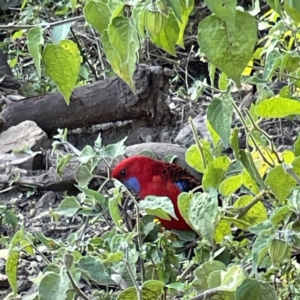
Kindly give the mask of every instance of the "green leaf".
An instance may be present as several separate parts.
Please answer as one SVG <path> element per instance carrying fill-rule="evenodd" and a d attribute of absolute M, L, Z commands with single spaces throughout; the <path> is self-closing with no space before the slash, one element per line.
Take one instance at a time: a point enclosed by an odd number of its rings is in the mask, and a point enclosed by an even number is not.
<path fill-rule="evenodd" d="M 97 191 L 87 188 L 82 187 L 80 186 L 76 186 L 79 190 L 83 192 L 87 197 L 97 202 L 101 205 L 105 205 L 106 203 L 106 199 L 103 194 L 102 194 Z"/>
<path fill-rule="evenodd" d="M 90 168 L 86 165 L 80 165 L 76 168 L 74 178 L 77 182 L 79 186 L 83 187 L 87 187 L 91 180 L 92 180 L 93 176 L 93 175 L 90 170 Z"/>
<path fill-rule="evenodd" d="M 214 245 L 214 231 L 215 227 L 214 222 L 218 213 L 218 195 L 215 190 L 211 190 L 210 193 L 195 193 L 192 198 L 190 205 L 189 212 L 189 216 L 188 220 L 194 229 L 198 233 L 208 240 L 211 245 Z M 198 217 L 201 216 L 201 218 Z"/>
<path fill-rule="evenodd" d="M 156 216 L 165 220 L 171 220 L 170 216 L 178 220 L 174 210 L 174 206 L 171 200 L 167 197 L 166 197 L 147 196 L 144 200 L 139 203 L 140 208 L 144 209 L 149 214 Z"/>
<path fill-rule="evenodd" d="M 123 11 L 124 5 L 124 1 L 120 0 L 105 0 L 109 8 L 112 13 L 112 18 L 114 18 L 121 15 L 122 14 L 124 14 L 124 9 Z"/>
<path fill-rule="evenodd" d="M 69 289 L 69 286 L 70 282 L 67 275 L 63 272 L 62 274 L 57 274 L 53 272 L 46 272 L 43 276 L 43 278 L 40 283 L 38 287 L 40 299 L 47 300 L 51 300 L 55 299 L 60 300 L 65 300 L 66 298 L 66 294 Z"/>
<path fill-rule="evenodd" d="M 265 183 L 271 190 L 275 195 L 277 199 L 278 199 L 282 202 L 284 202 L 291 193 L 293 188 L 297 185 L 297 183 L 295 179 L 285 172 L 282 165 L 280 165 L 270 170 L 266 178 Z"/>
<path fill-rule="evenodd" d="M 13 290 L 14 295 L 16 295 L 18 290 L 17 277 L 18 263 L 19 255 L 19 251 L 14 250 L 10 251 L 10 252 L 6 262 L 5 270 L 6 276 L 7 274 L 8 281 L 12 290 Z"/>
<path fill-rule="evenodd" d="M 117 157 L 125 154 L 126 152 L 126 147 L 124 144 L 127 139 L 127 137 L 125 137 L 125 138 L 118 142 L 114 144 L 111 144 L 105 147 L 103 154 L 104 157 L 112 158 L 113 159 Z"/>
<path fill-rule="evenodd" d="M 227 23 L 216 16 L 209 16 L 200 22 L 198 30 L 198 42 L 202 52 L 206 55 L 211 62 L 213 64 L 236 82 L 239 87 L 240 85 L 240 76 L 247 65 L 253 54 L 253 50 L 257 40 L 257 25 L 254 17 L 247 13 L 236 11 L 236 21 L 234 29 L 229 30 Z"/>
<path fill-rule="evenodd" d="M 255 233 L 253 234 L 258 235 L 262 233 L 260 232 L 267 231 L 273 231 L 271 230 L 275 228 L 274 227 L 272 223 L 271 223 L 269 219 L 261 223 L 254 226 L 248 228 L 250 232 Z"/>
<path fill-rule="evenodd" d="M 241 176 L 242 184 L 254 194 L 260 193 L 259 192 L 260 190 L 256 182 L 252 176 L 249 173 L 246 169 L 243 169 Z"/>
<path fill-rule="evenodd" d="M 145 5 L 141 3 L 137 3 L 139 4 L 135 5 L 133 10 L 132 13 L 133 22 L 135 26 L 138 31 L 139 35 L 140 35 L 141 43 L 144 41 L 145 37 L 145 14 L 146 10 L 145 9 Z"/>
<path fill-rule="evenodd" d="M 110 22 L 111 13 L 107 4 L 105 2 L 107 1 L 100 1 L 92 0 L 87 3 L 84 8 L 84 13 L 86 21 L 90 24 L 103 36 L 105 29 L 106 31 Z"/>
<path fill-rule="evenodd" d="M 80 268 L 83 272 L 87 274 L 90 280 L 94 281 L 98 284 L 104 285 L 117 284 L 110 277 L 105 268 L 103 264 L 99 260 L 94 257 L 88 255 L 86 256 L 81 258 L 78 263 L 78 268 Z"/>
<path fill-rule="evenodd" d="M 174 15 L 170 14 L 167 21 L 166 25 L 163 28 L 158 34 L 154 35 L 150 35 L 150 38 L 153 43 L 158 47 L 164 50 L 170 54 L 174 56 L 176 56 L 175 47 L 178 37 L 180 30 L 176 19 Z"/>
<path fill-rule="evenodd" d="M 21 228 L 21 230 L 17 231 L 14 235 L 10 243 L 9 251 L 10 249 L 10 251 L 14 249 L 17 244 L 18 246 L 18 243 L 24 239 L 24 234 L 25 236 L 24 229 L 25 228 Z"/>
<path fill-rule="evenodd" d="M 102 37 L 101 41 L 108 61 L 112 67 L 115 73 L 127 83 L 132 90 L 134 90 L 135 89 L 133 79 L 132 79 L 136 66 L 137 56 L 136 58 L 137 53 L 136 53 L 131 57 L 129 62 L 127 63 L 129 64 L 122 64 L 122 63 L 119 56 L 117 51 L 115 49 L 111 44 L 109 40 L 109 35 L 108 37 L 107 31 L 105 31 Z M 131 48 L 134 44 L 130 44 Z"/>
<path fill-rule="evenodd" d="M 118 252 L 110 253 L 106 253 L 106 255 L 105 259 L 102 259 L 102 262 L 105 263 L 112 263 L 122 261 L 124 260 L 124 253 L 121 251 L 116 251 Z"/>
<path fill-rule="evenodd" d="M 225 21 L 226 21 L 226 25 L 232 28 L 235 26 L 236 11 L 237 0 L 222 0 L 224 1 L 216 0 L 208 0 L 207 3 L 208 8 L 219 18 Z"/>
<path fill-rule="evenodd" d="M 129 56 L 131 55 L 129 45 L 130 42 L 137 38 L 134 34 L 135 32 L 128 19 L 124 17 L 116 17 L 108 27 L 108 32 L 109 40 L 112 46 L 118 54 L 122 65 L 129 61 Z M 126 41 L 127 43 L 124 42 Z"/>
<path fill-rule="evenodd" d="M 191 225 L 189 211 L 190 211 L 190 207 L 192 200 L 193 196 L 192 193 L 188 193 L 184 192 L 178 196 L 178 199 L 177 203 L 179 211 L 182 216 L 186 221 L 189 225 Z"/>
<path fill-rule="evenodd" d="M 212 271 L 209 275 L 207 279 L 208 285 L 209 288 L 213 288 L 218 287 L 221 285 L 221 270 L 216 270 Z"/>
<path fill-rule="evenodd" d="M 284 205 L 280 207 L 276 207 L 272 212 L 270 216 L 270 220 L 272 224 L 276 227 L 277 226 L 283 221 L 288 219 L 287 217 L 293 213 L 289 206 L 288 205 Z"/>
<path fill-rule="evenodd" d="M 278 299 L 277 294 L 274 287 L 269 282 L 265 282 L 258 280 L 248 278 L 237 288 L 236 293 L 236 300 L 243 300 L 247 299 L 256 300 L 276 300 Z"/>
<path fill-rule="evenodd" d="M 300 156 L 300 134 L 298 134 L 298 136 L 295 142 L 294 143 L 293 148 L 294 146 L 294 152 L 295 156 Z"/>
<path fill-rule="evenodd" d="M 234 153 L 235 158 L 238 160 L 240 160 L 239 149 L 239 136 L 238 138 L 239 130 L 236 128 L 235 127 L 232 131 L 230 139 L 230 144 L 232 149 Z"/>
<path fill-rule="evenodd" d="M 167 284 L 164 286 L 170 289 L 173 289 L 177 291 L 184 291 L 184 285 L 185 287 L 184 283 L 180 282 L 176 282 L 168 284 Z"/>
<path fill-rule="evenodd" d="M 56 243 L 58 242 L 51 238 L 45 237 L 43 233 L 36 231 L 34 231 L 33 234 L 34 237 L 36 238 L 49 249 L 53 250 L 58 249 L 64 244 L 62 242 Z"/>
<path fill-rule="evenodd" d="M 263 79 L 266 80 L 270 80 L 270 79 L 273 75 L 273 74 L 276 69 L 280 64 L 281 60 L 281 55 L 278 49 L 274 49 L 271 53 L 269 53 L 266 59 L 263 75 Z"/>
<path fill-rule="evenodd" d="M 66 196 L 60 204 L 57 210 L 56 209 L 57 214 L 61 215 L 65 215 L 67 217 L 71 217 L 75 215 L 79 209 L 80 208 L 80 204 L 74 196 Z"/>
<path fill-rule="evenodd" d="M 297 23 L 299 23 L 300 21 L 300 4 L 298 0 L 285 0 L 284 3 L 284 9 L 285 11 L 289 16 L 292 19 Z"/>
<path fill-rule="evenodd" d="M 78 158 L 79 160 L 82 164 L 86 164 L 92 159 L 95 157 L 95 153 L 93 149 L 90 145 L 86 145 L 81 152 Z"/>
<path fill-rule="evenodd" d="M 228 220 L 221 219 L 216 227 L 214 235 L 214 239 L 216 243 L 216 244 L 220 244 L 223 240 L 225 236 L 230 235 L 231 235 L 231 229 L 230 222 L 226 221 Z"/>
<path fill-rule="evenodd" d="M 69 153 L 65 155 L 62 153 L 58 153 L 56 161 L 56 171 L 61 178 L 63 176 L 63 172 L 65 168 L 68 164 L 72 158 L 72 154 Z"/>
<path fill-rule="evenodd" d="M 242 184 L 242 177 L 239 173 L 239 175 L 232 176 L 227 178 L 220 183 L 219 188 L 219 193 L 223 195 L 224 196 L 228 196 L 235 192 L 239 189 Z"/>
<path fill-rule="evenodd" d="M 217 132 L 213 129 L 208 119 L 206 119 L 206 127 L 210 134 L 212 138 L 214 147 L 217 147 L 220 141 L 220 137 Z"/>
<path fill-rule="evenodd" d="M 120 222 L 122 222 L 122 218 L 119 207 L 119 204 L 121 204 L 122 194 L 121 192 L 118 192 L 117 189 L 113 197 L 109 199 L 109 212 L 112 219 L 115 225 L 119 228 L 120 226 Z"/>
<path fill-rule="evenodd" d="M 246 230 L 252 225 L 247 222 L 243 220 L 239 219 L 237 219 L 229 217 L 222 216 L 222 219 L 227 221 L 233 224 L 237 227 L 243 230 Z"/>
<path fill-rule="evenodd" d="M 178 22 L 179 28 L 180 30 L 179 31 L 178 38 L 176 44 L 180 46 L 180 47 L 184 49 L 185 48 L 184 43 L 184 32 L 189 20 L 189 16 L 192 11 L 194 7 L 194 0 L 192 0 L 188 1 L 188 4 L 184 3 L 187 1 L 183 0 L 180 0 L 181 9 L 182 13 L 181 15 L 182 21 L 180 22 Z M 171 0 L 170 0 L 170 2 L 174 2 Z"/>
<path fill-rule="evenodd" d="M 54 44 L 56 44 L 67 38 L 70 31 L 71 25 L 72 27 L 72 23 L 70 20 L 70 22 L 55 26 L 51 31 L 51 37 Z"/>
<path fill-rule="evenodd" d="M 187 164 L 199 172 L 204 173 L 205 170 L 202 157 L 198 148 L 197 145 L 191 145 L 186 152 L 185 157 Z M 213 157 L 210 150 L 210 145 L 208 141 L 206 140 L 200 140 L 199 142 L 203 150 L 205 162 L 206 162 L 206 165 L 213 160 Z"/>
<path fill-rule="evenodd" d="M 226 267 L 222 262 L 218 261 L 207 261 L 209 262 L 205 262 L 194 271 L 194 274 L 195 278 L 192 283 L 193 286 L 196 290 L 201 292 L 206 290 L 209 288 L 207 280 L 210 274 L 215 271 L 218 270 L 222 271 L 221 270 L 225 271 Z"/>
<path fill-rule="evenodd" d="M 251 226 L 255 225 L 264 221 L 268 218 L 267 212 L 263 204 L 259 201 L 249 209 L 245 215 L 240 218 L 240 219 L 245 221 L 251 224 Z M 234 203 L 234 207 L 237 208 L 241 208 L 246 206 L 254 200 L 254 197 L 250 195 L 243 195 Z"/>
<path fill-rule="evenodd" d="M 219 288 L 220 290 L 229 291 L 236 291 L 237 287 L 241 285 L 246 278 L 245 271 L 239 266 L 235 265 L 230 267 L 227 271 L 221 271 L 221 285 Z"/>
<path fill-rule="evenodd" d="M 37 27 L 30 29 L 27 36 L 27 43 L 28 49 L 33 59 L 39 77 L 41 77 L 41 58 L 42 60 L 41 53 L 41 46 L 43 46 L 44 45 L 43 30 L 41 27 Z"/>
<path fill-rule="evenodd" d="M 258 236 L 253 245 L 252 249 L 253 269 L 253 273 L 258 268 L 265 257 L 267 255 L 269 242 L 270 237 L 270 233 L 268 231 L 264 231 Z"/>
<path fill-rule="evenodd" d="M 149 280 L 145 282 L 144 282 L 142 286 L 141 293 L 142 291 L 142 299 L 145 300 L 153 300 L 160 299 L 160 298 L 164 293 L 164 283 L 160 281 L 156 280 Z"/>
<path fill-rule="evenodd" d="M 18 219 L 15 213 L 11 211 L 6 211 L 4 214 L 3 222 L 7 224 L 10 224 L 13 228 L 15 231 L 17 224 L 18 226 Z"/>
<path fill-rule="evenodd" d="M 267 99 L 261 102 L 257 105 L 256 106 L 256 114 L 259 116 L 267 118 L 283 118 L 292 115 L 296 115 L 300 114 L 300 101 L 292 99 L 287 98 L 275 97 L 277 98 L 273 98 Z"/>
<path fill-rule="evenodd" d="M 177 0 L 167 0 L 167 3 L 168 5 L 172 10 L 178 21 L 182 23 L 182 10 L 181 3 L 183 3 L 185 7 L 185 3 L 183 1 Z"/>
<path fill-rule="evenodd" d="M 214 98 L 210 104 L 207 111 L 207 116 L 208 120 L 213 128 L 222 139 L 223 142 L 225 147 L 227 147 L 229 143 L 232 120 L 233 110 L 232 102 L 230 97 L 224 96 L 222 99 L 218 98 Z"/>
<path fill-rule="evenodd" d="M 134 287 L 130 287 L 120 292 L 117 298 L 117 300 L 138 300 L 137 295 L 136 288 Z"/>
<path fill-rule="evenodd" d="M 250 153 L 246 150 L 240 150 L 239 152 L 241 160 L 245 168 L 251 176 L 260 187 L 260 188 L 264 189 L 265 187 L 264 181 L 262 179 L 253 161 L 253 159 Z"/>
<path fill-rule="evenodd" d="M 75 86 L 77 81 L 81 63 L 81 58 L 80 53 L 75 43 L 69 40 L 65 40 L 56 45 L 47 45 L 44 51 L 43 56 L 43 61 L 45 65 L 45 72 L 57 86 L 59 90 L 63 96 L 65 100 L 68 105 L 70 104 L 70 98 L 72 91 Z"/>
<path fill-rule="evenodd" d="M 218 189 L 219 185 L 223 180 L 226 173 L 230 165 L 230 159 L 226 156 L 220 156 L 208 164 L 208 165 L 204 173 L 202 182 L 204 191 L 208 191 L 210 187 L 217 189 Z"/>
<path fill-rule="evenodd" d="M 128 85 L 135 92 L 135 88 L 133 78 L 134 71 L 136 70 L 136 63 L 138 60 L 138 52 L 140 46 L 138 36 L 136 30 L 131 23 L 130 19 L 123 17 L 115 17 L 111 23 L 108 27 L 107 34 L 103 34 L 102 41 L 105 52 L 110 63 L 114 70 Z M 112 51 L 111 53 L 108 51 Z"/>

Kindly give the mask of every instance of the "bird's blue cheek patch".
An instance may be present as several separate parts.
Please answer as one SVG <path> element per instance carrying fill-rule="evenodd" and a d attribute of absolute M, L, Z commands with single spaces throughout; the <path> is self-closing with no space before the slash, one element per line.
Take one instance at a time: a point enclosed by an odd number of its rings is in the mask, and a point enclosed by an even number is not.
<path fill-rule="evenodd" d="M 188 187 L 185 181 L 179 181 L 175 182 L 175 184 L 182 192 L 187 191 L 188 191 Z"/>
<path fill-rule="evenodd" d="M 129 189 L 133 190 L 134 192 L 139 193 L 141 189 L 140 190 L 140 185 L 138 179 L 136 177 L 133 177 L 129 178 L 130 179 L 124 181 L 124 185 Z"/>

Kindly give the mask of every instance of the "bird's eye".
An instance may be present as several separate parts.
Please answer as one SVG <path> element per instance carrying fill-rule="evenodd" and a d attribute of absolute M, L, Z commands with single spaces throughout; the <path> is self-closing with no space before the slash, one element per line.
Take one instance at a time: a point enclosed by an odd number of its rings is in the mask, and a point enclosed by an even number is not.
<path fill-rule="evenodd" d="M 123 176 L 127 175 L 126 174 L 126 170 L 124 169 L 120 171 L 120 175 Z"/>

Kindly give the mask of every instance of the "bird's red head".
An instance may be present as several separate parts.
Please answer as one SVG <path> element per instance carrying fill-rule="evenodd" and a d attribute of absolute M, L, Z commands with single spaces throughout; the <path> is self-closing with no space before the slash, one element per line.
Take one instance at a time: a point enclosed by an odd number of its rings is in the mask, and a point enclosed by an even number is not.
<path fill-rule="evenodd" d="M 120 181 L 128 188 L 132 190 L 139 194 L 145 185 L 151 182 L 153 171 L 153 166 L 156 162 L 159 163 L 159 162 L 155 160 L 148 157 L 142 156 L 134 156 L 125 159 L 117 165 L 114 169 L 112 173 L 112 177 Z"/>

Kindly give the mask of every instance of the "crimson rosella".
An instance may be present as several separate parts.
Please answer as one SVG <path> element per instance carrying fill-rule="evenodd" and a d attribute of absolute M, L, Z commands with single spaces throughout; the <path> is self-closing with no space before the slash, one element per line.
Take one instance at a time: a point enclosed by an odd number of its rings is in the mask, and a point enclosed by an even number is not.
<path fill-rule="evenodd" d="M 143 156 L 135 156 L 125 159 L 116 166 L 113 171 L 112 176 L 120 181 L 129 189 L 137 193 L 142 200 L 148 195 L 159 196 L 165 196 L 171 199 L 174 206 L 175 213 L 178 219 L 171 218 L 171 221 L 159 219 L 163 227 L 167 229 L 186 230 L 192 230 L 180 214 L 177 203 L 177 198 L 180 193 L 189 191 L 201 184 L 200 182 L 184 169 L 173 163 L 167 163 Z"/>

